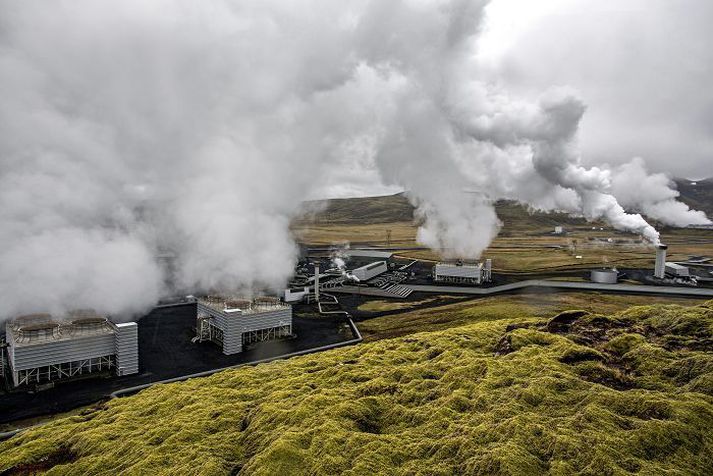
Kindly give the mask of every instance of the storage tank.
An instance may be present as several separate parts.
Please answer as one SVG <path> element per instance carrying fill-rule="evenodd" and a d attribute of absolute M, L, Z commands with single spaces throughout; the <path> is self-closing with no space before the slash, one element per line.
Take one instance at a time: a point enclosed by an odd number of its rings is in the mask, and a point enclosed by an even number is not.
<path fill-rule="evenodd" d="M 613 284 L 617 283 L 618 277 L 618 271 L 615 269 L 604 268 L 602 269 L 596 269 L 591 271 L 590 280 L 595 283 L 609 284 Z"/>

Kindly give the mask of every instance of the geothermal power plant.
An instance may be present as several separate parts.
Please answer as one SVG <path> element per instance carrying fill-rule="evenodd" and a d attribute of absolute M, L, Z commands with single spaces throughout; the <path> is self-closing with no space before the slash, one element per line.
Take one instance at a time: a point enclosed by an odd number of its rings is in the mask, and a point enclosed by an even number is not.
<path fill-rule="evenodd" d="M 294 306 L 316 306 L 319 313 L 349 315 L 338 307 L 338 295 L 367 296 L 378 298 L 407 299 L 414 291 L 448 293 L 449 289 L 485 288 L 473 294 L 485 294 L 517 285 L 516 279 L 494 276 L 492 258 L 480 262 L 444 261 L 433 263 L 398 257 L 391 251 L 376 249 L 347 250 L 337 261 L 329 249 L 322 249 L 309 256 L 305 252 L 296 268 L 293 280 L 280 298 L 271 296 L 244 297 L 232 294 L 211 294 L 199 297 L 187 296 L 178 302 L 191 315 L 188 325 L 192 333 L 178 336 L 174 340 L 185 349 L 200 346 L 209 366 L 221 356 L 237 356 L 263 342 L 285 339 L 298 339 L 293 320 Z M 97 377 L 118 377 L 135 375 L 142 371 L 139 341 L 139 322 L 113 322 L 110 316 L 101 315 L 91 310 L 76 310 L 59 315 L 37 314 L 18 316 L 6 321 L 4 341 L 0 341 L 0 377 L 5 377 L 6 387 L 14 389 L 43 390 L 61 382 Z M 660 244 L 653 250 L 654 270 L 634 270 L 634 280 L 645 284 L 695 286 L 702 282 L 713 280 L 694 273 L 686 263 L 667 261 L 667 245 Z M 591 283 L 604 286 L 615 285 L 632 271 L 606 267 L 590 269 L 587 275 Z M 141 352 L 148 350 L 151 359 L 163 359 L 153 348 L 155 335 Z M 707 258 L 700 256 L 697 260 L 707 266 Z M 192 359 L 188 354 L 181 359 Z"/>

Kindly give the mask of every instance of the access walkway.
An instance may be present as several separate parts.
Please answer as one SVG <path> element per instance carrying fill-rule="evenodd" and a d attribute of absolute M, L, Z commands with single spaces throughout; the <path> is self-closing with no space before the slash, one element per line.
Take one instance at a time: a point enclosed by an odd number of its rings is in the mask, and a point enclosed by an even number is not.
<path fill-rule="evenodd" d="M 490 287 L 463 287 L 436 285 L 404 285 L 414 292 L 449 294 L 461 294 L 485 296 L 534 288 L 608 292 L 631 294 L 665 295 L 674 296 L 709 298 L 713 299 L 713 288 L 708 288 L 677 286 L 663 286 L 636 284 L 605 284 L 586 282 L 556 281 L 544 280 L 526 280 L 520 282 Z"/>

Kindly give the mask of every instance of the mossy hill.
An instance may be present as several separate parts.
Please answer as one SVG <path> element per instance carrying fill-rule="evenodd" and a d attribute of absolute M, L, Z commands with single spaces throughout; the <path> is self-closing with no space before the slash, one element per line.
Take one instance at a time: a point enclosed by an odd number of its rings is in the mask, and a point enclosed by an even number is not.
<path fill-rule="evenodd" d="M 182 383 L 156 386 L 132 397 L 110 401 L 99 408 L 47 424 L 0 443 L 0 474 L 134 474 L 349 475 L 398 474 L 446 475 L 463 474 L 531 475 L 708 474 L 713 466 L 713 301 L 692 308 L 673 305 L 637 307 L 608 316 L 573 310 L 547 318 L 524 315 L 509 322 L 487 321 L 435 332 L 421 333 L 222 373 Z"/>

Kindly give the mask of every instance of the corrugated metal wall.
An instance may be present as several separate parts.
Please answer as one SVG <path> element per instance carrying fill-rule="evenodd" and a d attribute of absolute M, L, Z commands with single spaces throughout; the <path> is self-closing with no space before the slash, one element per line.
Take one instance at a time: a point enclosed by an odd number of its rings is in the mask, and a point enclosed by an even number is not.
<path fill-rule="evenodd" d="M 120 376 L 138 373 L 139 369 L 138 338 L 138 327 L 136 322 L 123 323 L 116 324 L 115 344 L 116 362 L 116 374 Z"/>
<path fill-rule="evenodd" d="M 436 264 L 435 272 L 437 277 L 440 276 L 447 276 L 458 277 L 473 278 L 480 279 L 481 275 L 481 267 L 465 266 L 460 266 L 444 265 Z"/>
<path fill-rule="evenodd" d="M 291 307 L 271 311 L 244 315 L 239 318 L 242 322 L 242 332 L 246 332 L 272 328 L 287 325 L 291 325 L 292 321 L 292 311 Z"/>
<path fill-rule="evenodd" d="M 39 367 L 113 355 L 115 354 L 114 333 L 106 333 L 97 335 L 85 336 L 69 339 L 42 342 L 35 345 L 26 345 L 20 346 L 10 345 L 11 364 L 14 371 L 27 370 Z"/>
<path fill-rule="evenodd" d="M 198 313 L 210 315 L 214 318 L 215 325 L 223 331 L 223 353 L 229 355 L 242 352 L 243 333 L 292 324 L 292 310 L 291 306 L 286 307 L 264 312 L 243 314 L 239 312 L 228 313 L 220 312 L 203 304 L 198 301 L 197 310 Z"/>
<path fill-rule="evenodd" d="M 216 326 L 223 331 L 223 353 L 229 355 L 242 352 L 242 340 L 243 328 L 240 321 L 243 316 L 237 313 L 229 315 L 213 311 L 215 319 Z"/>

